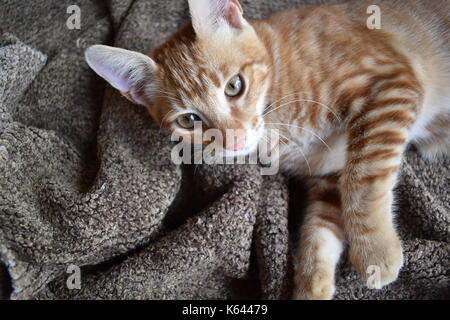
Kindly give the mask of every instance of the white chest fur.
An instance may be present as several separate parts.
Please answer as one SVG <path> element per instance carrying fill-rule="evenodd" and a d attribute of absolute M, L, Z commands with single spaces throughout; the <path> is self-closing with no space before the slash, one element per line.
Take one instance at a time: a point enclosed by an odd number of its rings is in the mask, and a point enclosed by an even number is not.
<path fill-rule="evenodd" d="M 346 159 L 346 150 L 347 148 L 346 137 L 344 133 L 338 133 L 322 141 L 313 135 L 305 135 L 302 140 L 293 139 L 285 145 L 280 145 L 280 165 L 281 169 L 294 175 L 306 176 L 313 175 L 323 175 L 335 172 L 340 170 L 344 167 Z"/>

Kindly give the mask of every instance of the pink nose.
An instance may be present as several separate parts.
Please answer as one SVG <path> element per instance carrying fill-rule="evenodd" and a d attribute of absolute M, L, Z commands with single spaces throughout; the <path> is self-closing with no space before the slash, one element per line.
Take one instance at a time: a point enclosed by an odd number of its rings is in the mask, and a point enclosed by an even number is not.
<path fill-rule="evenodd" d="M 227 149 L 234 151 L 237 151 L 245 149 L 246 143 L 246 139 L 247 138 L 239 136 L 241 137 L 234 137 L 230 143 L 227 147 Z"/>

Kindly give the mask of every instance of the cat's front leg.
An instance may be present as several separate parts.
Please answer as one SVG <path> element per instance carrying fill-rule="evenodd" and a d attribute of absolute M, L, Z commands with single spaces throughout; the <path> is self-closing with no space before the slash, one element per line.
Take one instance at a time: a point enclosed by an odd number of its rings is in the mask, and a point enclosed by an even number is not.
<path fill-rule="evenodd" d="M 403 263 L 403 257 L 401 245 L 394 226 L 392 209 L 393 199 L 393 189 L 395 185 L 404 150 L 406 146 L 408 130 L 415 120 L 419 105 L 418 96 L 413 87 L 409 88 L 405 82 L 398 84 L 391 82 L 363 108 L 351 117 L 347 125 L 348 141 L 347 161 L 342 176 L 343 219 L 349 243 L 349 253 L 351 262 L 359 274 L 366 279 L 371 279 L 371 287 L 380 288 L 396 279 Z"/>
<path fill-rule="evenodd" d="M 327 300 L 332 298 L 335 290 L 335 271 L 336 265 L 342 252 L 345 239 L 341 217 L 341 204 L 340 193 L 337 184 L 339 177 L 334 175 L 321 178 L 314 178 L 309 181 L 310 188 L 309 193 L 309 203 L 300 232 L 300 238 L 297 259 L 297 268 L 295 276 L 295 286 L 293 298 L 303 300 Z"/>

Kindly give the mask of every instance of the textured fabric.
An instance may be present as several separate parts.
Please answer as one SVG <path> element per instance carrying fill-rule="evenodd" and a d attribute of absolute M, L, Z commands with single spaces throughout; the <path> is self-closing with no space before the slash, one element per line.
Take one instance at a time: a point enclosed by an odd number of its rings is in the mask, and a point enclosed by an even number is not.
<path fill-rule="evenodd" d="M 0 5 L 0 28 L 5 32 L 0 39 L 0 259 L 0 293 L 4 298 L 23 299 L 199 299 L 253 298 L 274 299 L 289 298 L 292 285 L 293 263 L 292 255 L 305 202 L 305 191 L 301 182 L 281 176 L 260 176 L 257 166 L 176 166 L 170 160 L 171 145 L 168 135 L 160 131 L 143 108 L 131 105 L 98 78 L 84 63 L 83 52 L 89 44 L 104 43 L 145 52 L 159 44 L 188 19 L 187 2 L 178 0 L 78 1 L 39 1 L 27 2 L 5 0 Z M 413 150 L 409 150 L 397 190 L 398 223 L 405 249 L 406 261 L 398 281 L 381 290 L 369 290 L 352 270 L 345 256 L 337 274 L 337 299 L 382 299 L 448 298 L 449 234 L 449 162 L 426 165 Z M 245 0 L 242 4 L 248 17 L 258 18 L 279 10 L 320 2 L 303 0 L 257 1 Z M 65 23 L 67 18 L 66 7 L 77 3 L 81 9 L 81 30 L 67 30 Z M 66 288 L 67 268 L 71 265 L 81 266 L 81 290 Z"/>

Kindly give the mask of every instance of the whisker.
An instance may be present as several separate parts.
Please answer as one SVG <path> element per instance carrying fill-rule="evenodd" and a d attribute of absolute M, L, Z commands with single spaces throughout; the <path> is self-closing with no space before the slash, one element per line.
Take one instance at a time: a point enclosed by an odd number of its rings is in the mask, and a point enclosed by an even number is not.
<path fill-rule="evenodd" d="M 287 103 L 288 104 L 292 103 L 293 102 L 308 102 L 317 104 L 325 108 L 333 114 L 335 118 L 339 121 L 341 121 L 341 120 L 337 113 L 334 111 L 328 106 L 318 101 L 313 100 L 311 99 L 307 99 L 299 98 Z M 270 109 L 273 106 L 277 103 L 280 102 L 288 97 L 289 97 L 302 94 L 309 94 L 308 92 L 304 91 L 300 91 L 298 92 L 289 94 L 279 99 L 267 106 L 266 110 Z M 276 109 L 271 110 L 268 112 L 266 112 L 264 116 L 266 116 L 274 111 L 278 109 L 279 108 L 274 108 Z M 281 105 L 284 106 L 284 105 L 285 104 Z"/>
<path fill-rule="evenodd" d="M 305 160 L 308 167 L 310 177 L 312 174 L 312 173 L 310 165 L 308 160 L 300 145 L 296 142 L 292 140 L 291 140 L 282 134 L 280 133 L 278 133 L 279 135 L 283 137 L 287 140 L 297 145 L 299 147 L 298 151 L 299 150 Z"/>
<path fill-rule="evenodd" d="M 340 118 L 331 108 L 324 104 L 313 100 L 307 99 L 300 99 L 301 101 L 306 102 L 314 103 L 319 105 L 325 108 L 333 114 L 336 119 L 340 122 L 341 120 Z"/>
<path fill-rule="evenodd" d="M 276 108 L 271 110 L 263 115 L 264 118 L 273 112 L 279 109 L 295 102 L 308 102 L 317 104 L 325 108 L 331 112 L 335 117 L 338 121 L 341 121 L 340 117 L 330 108 L 324 104 L 321 103 L 313 100 L 305 99 L 295 99 L 282 104 Z"/>
<path fill-rule="evenodd" d="M 296 100 L 292 100 L 282 104 L 274 109 L 270 110 L 270 111 L 265 113 L 263 116 L 264 118 L 273 112 L 281 108 L 289 105 L 295 102 L 298 102 L 302 100 L 299 99 L 294 99 Z"/>
<path fill-rule="evenodd" d="M 330 152 L 333 152 L 329 145 L 318 135 L 311 130 L 303 127 L 301 126 L 294 125 L 290 124 L 278 123 L 265 123 L 268 125 L 275 125 L 286 126 L 295 127 L 308 132 L 312 134 L 313 136 L 317 138 L 328 148 Z"/>
<path fill-rule="evenodd" d="M 280 102 L 286 98 L 294 95 L 296 95 L 299 93 L 291 93 L 293 94 L 289 94 L 273 102 L 268 106 L 265 108 L 267 109 L 271 108 L 273 106 L 278 102 Z"/>

